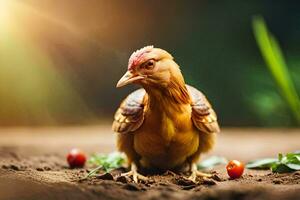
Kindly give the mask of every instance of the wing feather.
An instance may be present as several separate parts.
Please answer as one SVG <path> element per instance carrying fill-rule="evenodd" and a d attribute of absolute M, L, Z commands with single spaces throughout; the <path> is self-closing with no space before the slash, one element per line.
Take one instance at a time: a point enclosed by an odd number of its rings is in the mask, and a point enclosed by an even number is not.
<path fill-rule="evenodd" d="M 138 89 L 130 94 L 125 98 L 116 112 L 114 117 L 114 121 L 112 127 L 113 131 L 121 133 L 125 133 L 132 132 L 136 130 L 140 127 L 144 120 L 144 98 L 146 93 L 144 89 Z"/>
<path fill-rule="evenodd" d="M 204 95 L 204 94 L 192 86 L 186 85 L 187 88 L 190 94 L 192 101 L 192 105 L 191 103 L 192 109 L 192 120 L 195 126 L 201 131 L 207 133 L 215 133 L 220 132 L 220 129 L 217 120 L 217 116 L 215 112 L 209 102 Z"/>

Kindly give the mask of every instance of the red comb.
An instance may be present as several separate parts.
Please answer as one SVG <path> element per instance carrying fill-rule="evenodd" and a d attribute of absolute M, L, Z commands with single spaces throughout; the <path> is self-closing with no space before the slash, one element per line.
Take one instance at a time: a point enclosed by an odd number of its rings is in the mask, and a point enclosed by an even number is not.
<path fill-rule="evenodd" d="M 128 70 L 130 70 L 139 63 L 145 54 L 150 52 L 154 47 L 152 46 L 148 46 L 144 47 L 138 50 L 133 53 L 132 54 L 129 59 L 128 66 Z"/>

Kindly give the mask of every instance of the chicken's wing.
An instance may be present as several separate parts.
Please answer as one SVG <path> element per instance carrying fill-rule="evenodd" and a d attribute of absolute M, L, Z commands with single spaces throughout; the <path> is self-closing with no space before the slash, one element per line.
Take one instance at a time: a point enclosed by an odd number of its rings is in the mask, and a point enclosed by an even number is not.
<path fill-rule="evenodd" d="M 113 131 L 120 133 L 125 133 L 132 132 L 139 128 L 143 122 L 144 118 L 144 102 L 143 104 L 144 98 L 146 93 L 144 89 L 139 89 L 133 92 L 125 98 L 116 112 L 114 117 L 114 121 L 112 127 Z"/>
<path fill-rule="evenodd" d="M 186 85 L 191 97 L 192 102 L 191 107 L 192 105 L 192 120 L 194 124 L 201 132 L 210 133 L 216 133 L 220 131 L 220 129 L 217 121 L 217 117 L 215 112 L 212 108 L 209 102 L 203 94 L 203 93 L 191 86 L 187 85 Z"/>

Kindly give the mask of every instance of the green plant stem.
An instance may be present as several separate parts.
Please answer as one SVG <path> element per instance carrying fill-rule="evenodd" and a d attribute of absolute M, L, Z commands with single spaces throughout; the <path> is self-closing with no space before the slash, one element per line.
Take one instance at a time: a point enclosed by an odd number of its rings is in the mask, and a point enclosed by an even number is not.
<path fill-rule="evenodd" d="M 103 168 L 103 166 L 99 166 L 95 168 L 88 173 L 83 179 L 86 179 L 92 176 L 96 173 L 101 169 Z"/>
<path fill-rule="evenodd" d="M 293 82 L 288 70 L 287 66 L 280 48 L 278 43 L 274 37 L 269 33 L 262 17 L 256 16 L 253 20 L 253 25 L 254 35 L 262 55 L 279 89 L 282 96 L 285 100 L 289 106 L 292 112 L 297 123 L 300 124 L 300 100 Z"/>

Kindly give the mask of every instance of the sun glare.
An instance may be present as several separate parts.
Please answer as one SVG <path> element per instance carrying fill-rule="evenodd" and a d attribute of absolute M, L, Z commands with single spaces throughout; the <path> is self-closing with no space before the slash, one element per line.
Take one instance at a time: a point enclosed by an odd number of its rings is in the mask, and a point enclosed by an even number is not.
<path fill-rule="evenodd" d="M 0 29 L 3 29 L 7 28 L 7 27 L 10 23 L 10 19 L 11 15 L 10 17 L 11 12 L 12 0 L 0 0 Z"/>

